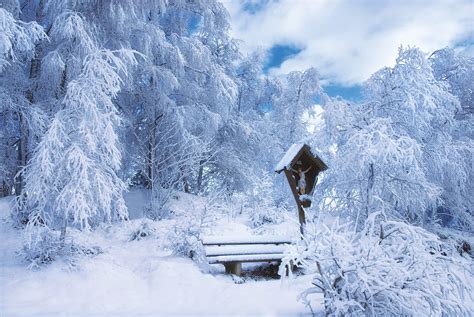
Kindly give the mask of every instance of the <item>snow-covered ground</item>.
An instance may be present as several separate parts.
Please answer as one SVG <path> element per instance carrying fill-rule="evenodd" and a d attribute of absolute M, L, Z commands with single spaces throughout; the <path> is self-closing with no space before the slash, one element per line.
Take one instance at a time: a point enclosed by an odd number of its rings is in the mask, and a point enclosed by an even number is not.
<path fill-rule="evenodd" d="M 310 314 L 310 310 L 297 300 L 298 294 L 311 285 L 311 276 L 301 276 L 289 281 L 282 281 L 277 279 L 255 280 L 248 278 L 241 284 L 235 283 L 231 276 L 225 275 L 221 266 L 199 265 L 187 258 L 174 256 L 166 248 L 166 233 L 173 224 L 173 220 L 165 220 L 153 223 L 157 231 L 156 236 L 136 241 L 129 241 L 130 233 L 139 226 L 142 205 L 140 201 L 144 193 L 131 193 L 127 198 L 132 217 L 131 221 L 102 227 L 90 233 L 72 232 L 73 239 L 82 243 L 100 247 L 105 252 L 94 257 L 80 257 L 72 266 L 69 262 L 59 261 L 35 271 L 30 270 L 16 253 L 20 249 L 23 238 L 20 231 L 12 228 L 9 218 L 9 198 L 0 198 L 0 316 L 7 316 L 169 316 L 190 315 L 221 316 L 225 315 L 252 316 L 298 316 Z M 232 216 L 220 220 L 213 233 L 231 230 L 239 232 L 252 230 Z M 197 201 L 189 196 L 180 196 L 172 208 L 178 213 Z M 280 232 L 287 230 L 297 232 L 298 228 L 288 221 L 286 225 L 275 226 L 274 230 Z"/>

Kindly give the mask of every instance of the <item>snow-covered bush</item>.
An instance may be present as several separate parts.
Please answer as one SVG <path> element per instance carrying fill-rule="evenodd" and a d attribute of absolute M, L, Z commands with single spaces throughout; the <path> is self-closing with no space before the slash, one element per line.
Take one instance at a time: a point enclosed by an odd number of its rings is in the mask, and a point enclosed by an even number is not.
<path fill-rule="evenodd" d="M 138 227 L 132 232 L 130 236 L 129 241 L 137 241 L 142 239 L 148 237 L 152 236 L 156 234 L 156 229 L 151 226 L 148 222 L 144 221 L 142 221 Z"/>
<path fill-rule="evenodd" d="M 174 226 L 172 228 L 168 236 L 170 243 L 171 249 L 175 255 L 179 255 L 188 257 L 199 262 L 203 260 L 204 256 L 204 251 L 201 239 L 202 228 L 201 227 L 201 223 L 198 218 L 193 216 L 189 217 L 187 222 L 179 222 Z"/>
<path fill-rule="evenodd" d="M 61 247 L 61 243 L 59 237 L 59 232 L 51 230 L 44 226 L 38 226 L 30 230 L 22 249 L 21 248 L 20 255 L 29 263 L 31 268 L 36 268 L 42 265 L 52 263 L 59 254 Z"/>
<path fill-rule="evenodd" d="M 168 203 L 174 192 L 174 190 L 169 188 L 164 188 L 160 185 L 152 186 L 151 193 L 151 199 L 149 204 L 144 211 L 144 215 L 148 218 L 155 221 L 164 219 L 169 218 L 171 212 L 169 209 Z"/>
<path fill-rule="evenodd" d="M 312 293 L 323 293 L 326 313 L 332 316 L 359 316 L 363 315 L 378 316 L 418 316 L 467 315 L 467 309 L 465 304 L 470 293 L 469 286 L 464 283 L 462 275 L 468 275 L 468 280 L 473 278 L 472 266 L 454 252 L 447 251 L 437 236 L 421 228 L 406 223 L 388 220 L 380 213 L 373 213 L 368 218 L 362 231 L 356 233 L 350 224 L 340 225 L 337 220 L 331 228 L 325 227 L 320 230 L 308 230 L 305 238 L 300 244 L 289 249 L 280 269 L 280 276 L 294 264 L 303 268 L 308 273 L 314 273 L 313 287 L 306 289 L 299 297 L 310 307 Z"/>
<path fill-rule="evenodd" d="M 61 258 L 67 261 L 70 267 L 75 266 L 75 259 L 79 256 L 94 256 L 103 252 L 98 246 L 88 246 L 75 243 L 69 238 L 65 240 L 61 239 L 59 232 L 42 225 L 29 225 L 26 230 L 25 241 L 21 250 L 19 250 L 18 255 L 28 263 L 30 269 L 34 270 L 51 263 L 57 259 Z"/>
<path fill-rule="evenodd" d="M 274 223 L 273 224 L 282 222 L 283 218 L 283 213 L 286 211 L 282 208 L 276 208 L 273 197 L 273 184 L 269 175 L 266 172 L 260 179 L 249 196 L 249 200 L 248 204 L 249 210 L 248 209 L 249 215 L 250 225 L 255 228 L 261 227 L 263 224 Z"/>
<path fill-rule="evenodd" d="M 215 220 L 220 209 L 219 208 L 218 195 L 207 197 L 207 201 L 203 208 L 198 208 L 193 204 L 191 204 L 190 209 L 185 218 L 179 219 L 169 232 L 168 237 L 170 244 L 170 248 L 174 254 L 188 257 L 198 262 L 203 262 L 205 256 L 202 241 L 203 230 L 209 227 Z"/>
<path fill-rule="evenodd" d="M 246 208 L 248 207 L 247 205 L 248 197 L 245 193 L 239 192 L 238 192 L 231 195 L 227 195 L 225 199 L 225 202 L 228 212 L 226 213 L 232 217 L 235 217 L 244 213 Z"/>
<path fill-rule="evenodd" d="M 274 224 L 281 223 L 283 219 L 282 213 L 286 211 L 272 206 L 265 206 L 260 206 L 250 211 L 250 223 L 252 227 L 257 228 L 263 225 L 268 224 Z"/>
<path fill-rule="evenodd" d="M 461 231 L 453 229 L 448 229 L 440 226 L 436 226 L 436 227 L 429 229 L 438 235 L 443 242 L 446 249 L 450 252 L 458 252 L 461 256 L 474 258 L 474 255 L 472 250 L 472 246 L 474 246 L 474 235 Z"/>

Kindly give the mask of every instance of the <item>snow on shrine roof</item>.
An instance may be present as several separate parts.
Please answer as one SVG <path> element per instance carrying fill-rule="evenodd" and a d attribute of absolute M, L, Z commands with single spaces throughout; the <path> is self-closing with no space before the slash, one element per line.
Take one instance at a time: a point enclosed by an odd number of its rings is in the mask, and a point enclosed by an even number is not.
<path fill-rule="evenodd" d="M 288 167 L 292 162 L 295 157 L 301 150 L 305 145 L 304 143 L 296 143 L 298 144 L 293 144 L 288 150 L 284 156 L 280 161 L 275 167 L 275 171 L 279 172 L 280 171 Z"/>

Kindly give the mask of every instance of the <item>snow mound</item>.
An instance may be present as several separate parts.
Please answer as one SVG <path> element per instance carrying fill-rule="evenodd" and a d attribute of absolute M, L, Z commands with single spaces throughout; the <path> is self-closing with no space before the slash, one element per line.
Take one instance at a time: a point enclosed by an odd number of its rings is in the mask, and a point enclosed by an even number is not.
<path fill-rule="evenodd" d="M 160 316 L 221 316 L 225 315 L 246 316 L 298 316 L 309 313 L 303 303 L 297 301 L 297 297 L 311 282 L 311 276 L 303 276 L 291 283 L 283 283 L 279 280 L 247 281 L 242 284 L 236 284 L 232 277 L 224 274 L 222 265 L 204 266 L 200 267 L 190 259 L 173 256 L 163 245 L 165 234 L 174 221 L 170 220 L 149 222 L 156 231 L 153 235 L 146 239 L 130 241 L 130 233 L 141 225 L 143 220 L 139 219 L 103 226 L 89 233 L 73 231 L 74 240 L 83 243 L 93 242 L 105 252 L 94 257 L 85 257 L 78 260 L 75 267 L 70 267 L 65 262 L 57 261 L 36 271 L 30 271 L 16 254 L 22 243 L 22 233 L 11 227 L 11 222 L 7 221 L 11 207 L 10 198 L 0 199 L 0 290 L 0 316 Z M 185 208 L 193 198 L 189 195 L 181 195 L 173 202 L 176 212 Z M 242 227 L 229 224 L 227 228 L 236 227 L 242 231 Z M 133 202 L 140 206 L 140 199 L 136 198 Z M 200 204 L 198 198 L 195 204 Z M 322 305 L 316 309 L 322 310 Z"/>

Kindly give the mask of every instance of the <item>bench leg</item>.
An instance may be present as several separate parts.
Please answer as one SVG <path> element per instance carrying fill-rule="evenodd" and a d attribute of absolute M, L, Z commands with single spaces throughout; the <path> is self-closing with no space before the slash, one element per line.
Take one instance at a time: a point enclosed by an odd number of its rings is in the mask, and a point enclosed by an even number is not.
<path fill-rule="evenodd" d="M 224 264 L 226 273 L 229 274 L 233 274 L 239 276 L 241 276 L 242 269 L 241 267 L 241 263 L 239 262 L 230 262 Z"/>

